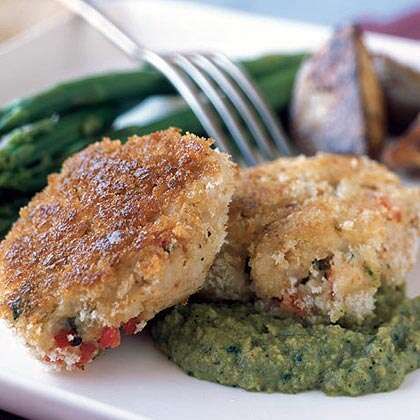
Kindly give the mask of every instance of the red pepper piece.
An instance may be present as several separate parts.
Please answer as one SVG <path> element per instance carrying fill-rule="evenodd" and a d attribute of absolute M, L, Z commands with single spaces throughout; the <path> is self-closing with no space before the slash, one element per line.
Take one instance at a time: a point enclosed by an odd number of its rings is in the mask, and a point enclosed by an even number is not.
<path fill-rule="evenodd" d="M 54 338 L 57 346 L 60 348 L 65 348 L 71 345 L 68 339 L 68 336 L 71 332 L 67 330 L 63 329 L 56 334 Z"/>
<path fill-rule="evenodd" d="M 119 346 L 121 341 L 120 332 L 118 328 L 112 327 L 106 327 L 102 330 L 102 334 L 101 337 L 98 342 L 100 347 L 103 349 L 110 348 L 114 348 Z"/>
<path fill-rule="evenodd" d="M 124 332 L 128 335 L 134 335 L 136 331 L 138 322 L 138 320 L 135 316 L 134 318 L 132 318 L 124 324 L 123 328 Z"/>
<path fill-rule="evenodd" d="M 80 344 L 80 358 L 78 364 L 82 366 L 87 363 L 91 361 L 94 355 L 94 354 L 97 350 L 96 344 L 89 342 L 85 343 Z"/>

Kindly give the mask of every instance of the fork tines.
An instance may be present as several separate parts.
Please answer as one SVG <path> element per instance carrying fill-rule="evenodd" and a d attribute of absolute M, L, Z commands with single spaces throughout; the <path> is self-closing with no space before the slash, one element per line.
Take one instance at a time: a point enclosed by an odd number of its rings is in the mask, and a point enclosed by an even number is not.
<path fill-rule="evenodd" d="M 219 149 L 231 153 L 240 163 L 251 166 L 262 161 L 274 159 L 280 155 L 291 155 L 291 147 L 277 119 L 255 85 L 240 67 L 224 55 L 212 53 L 206 54 L 201 53 L 162 55 L 143 47 L 111 20 L 89 0 L 60 0 L 68 7 L 82 17 L 130 57 L 138 61 L 146 61 L 167 77 L 194 112 L 209 136 L 213 137 Z"/>
<path fill-rule="evenodd" d="M 287 138 L 266 102 L 254 84 L 240 67 L 222 54 L 204 54 L 200 53 L 186 54 L 161 55 L 148 51 L 144 58 L 151 64 L 159 69 L 174 85 L 186 101 L 191 107 L 210 136 L 214 138 L 218 147 L 222 150 L 233 154 L 243 164 L 250 166 L 266 160 L 270 160 L 282 155 L 290 155 L 291 153 Z M 224 128 L 230 135 L 226 135 Z"/>

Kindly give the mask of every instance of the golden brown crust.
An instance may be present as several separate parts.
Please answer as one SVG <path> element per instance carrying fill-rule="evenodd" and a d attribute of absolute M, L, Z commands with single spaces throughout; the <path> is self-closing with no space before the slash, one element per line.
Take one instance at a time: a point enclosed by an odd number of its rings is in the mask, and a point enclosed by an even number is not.
<path fill-rule="evenodd" d="M 382 166 L 368 159 L 324 154 L 309 158 L 287 158 L 243 171 L 230 208 L 227 240 L 215 261 L 201 293 L 205 298 L 243 300 L 258 298 L 266 300 L 276 299 L 283 308 L 304 316 L 320 313 L 334 320 L 349 314 L 360 319 L 373 309 L 373 296 L 380 285 L 386 283 L 401 284 L 407 271 L 413 263 L 413 250 L 419 225 L 420 207 L 420 190 L 409 190 L 401 185 L 398 178 Z M 316 269 L 317 262 L 325 260 L 328 270 Z M 374 272 L 371 276 L 365 266 L 369 266 Z M 351 258 L 352 262 L 348 264 L 346 258 Z"/>
<path fill-rule="evenodd" d="M 62 173 L 50 175 L 48 187 L 34 198 L 27 207 L 21 210 L 20 219 L 0 247 L 0 257 L 4 289 L 2 294 L 7 296 L 8 304 L 17 300 L 23 301 L 21 309 L 27 316 L 38 307 L 45 304 L 51 294 L 58 296 L 75 286 L 89 287 L 99 281 L 105 282 L 132 254 L 153 243 L 165 243 L 165 232 L 153 223 L 179 195 L 186 184 L 216 170 L 207 159 L 210 152 L 207 141 L 186 136 L 174 141 L 175 131 L 168 131 L 141 138 L 133 137 L 122 148 L 119 141 L 104 140 L 91 146 L 65 163 Z"/>
<path fill-rule="evenodd" d="M 198 288 L 204 280 L 204 270 L 208 268 L 224 237 L 224 225 L 229 199 L 233 191 L 232 166 L 226 156 L 211 150 L 209 141 L 189 134 L 182 136 L 175 128 L 143 137 L 133 137 L 125 144 L 107 139 L 93 145 L 66 161 L 60 174 L 50 175 L 48 186 L 33 199 L 21 212 L 21 216 L 0 246 L 0 314 L 30 335 L 35 344 L 38 339 L 34 326 L 46 324 L 54 311 L 60 316 L 77 316 L 80 311 L 88 311 L 97 328 L 104 324 L 117 326 L 144 311 L 142 319 L 147 320 L 159 310 L 186 298 Z M 200 248 L 203 255 L 194 254 L 193 260 L 199 267 L 192 269 L 192 278 L 180 279 L 183 259 L 194 252 L 194 247 Z M 85 333 L 90 337 L 97 333 L 95 329 Z M 135 293 L 127 293 L 128 288 L 137 288 Z M 174 273 L 170 273 L 171 266 L 176 267 Z M 85 298 L 86 306 L 79 305 Z M 207 239 L 210 231 L 215 234 Z"/>

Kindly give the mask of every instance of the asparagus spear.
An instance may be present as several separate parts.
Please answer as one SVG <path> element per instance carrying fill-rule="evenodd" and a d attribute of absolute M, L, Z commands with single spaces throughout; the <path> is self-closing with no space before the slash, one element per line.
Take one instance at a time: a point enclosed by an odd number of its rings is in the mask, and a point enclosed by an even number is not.
<path fill-rule="evenodd" d="M 94 109 L 86 109 L 68 115 L 61 118 L 54 116 L 14 130 L 0 139 L 0 188 L 14 189 L 25 192 L 36 191 L 44 186 L 48 174 L 58 169 L 63 161 L 70 155 L 81 149 L 93 141 L 95 135 L 102 133 L 122 111 L 122 106 L 111 104 Z M 302 58 L 294 56 L 287 60 L 282 60 L 282 66 L 286 68 L 262 79 L 261 88 L 271 105 L 276 108 L 278 102 L 291 88 L 293 78 L 299 63 Z M 135 129 L 141 134 L 166 128 L 171 125 L 200 134 L 205 135 L 200 123 L 188 108 L 184 108 L 145 127 Z M 265 66 L 274 58 L 268 57 L 256 63 L 260 66 L 263 61 Z"/>
<path fill-rule="evenodd" d="M 64 116 L 60 118 L 56 116 L 16 129 L 2 138 L 0 142 L 0 188 L 17 190 L 27 192 L 37 191 L 45 185 L 47 175 L 58 168 L 68 155 L 68 150 L 73 149 L 76 142 L 86 144 L 100 133 L 109 128 L 114 120 L 122 111 L 122 106 L 117 104 L 108 104 L 94 109 L 90 108 L 81 110 L 75 113 Z"/>
<path fill-rule="evenodd" d="M 170 126 L 177 127 L 184 131 L 189 131 L 195 134 L 205 136 L 206 132 L 193 112 L 187 106 L 172 112 L 144 126 L 132 126 L 110 132 L 108 136 L 112 138 L 124 140 L 131 135 L 143 135 L 155 131 L 162 130 Z M 287 70 L 278 72 L 260 79 L 257 84 L 265 98 L 274 111 L 279 114 L 286 106 L 290 100 L 294 81 L 300 62 L 297 61 L 295 65 L 290 66 Z"/>
<path fill-rule="evenodd" d="M 110 73 L 72 81 L 60 84 L 39 94 L 14 101 L 0 111 L 0 135 L 12 129 L 49 116 L 54 113 L 61 113 L 80 106 L 98 104 L 114 100 L 132 98 L 142 99 L 152 95 L 175 93 L 173 86 L 166 80 L 164 76 L 146 67 L 146 68 L 129 72 Z M 252 77 L 258 78 L 284 68 L 301 59 L 302 55 L 284 56 L 280 54 L 243 62 L 244 67 Z"/>
<path fill-rule="evenodd" d="M 57 124 L 59 119 L 57 115 L 52 116 L 14 130 L 0 138 L 0 173 L 8 168 L 12 169 L 20 165 L 24 165 L 27 161 L 31 159 L 32 153 L 34 148 L 33 145 L 40 138 L 53 132 L 53 131 Z"/>
<path fill-rule="evenodd" d="M 6 175 L 3 176 L 4 187 L 13 188 L 23 191 L 37 191 L 45 185 L 47 175 L 58 168 L 64 159 L 83 148 L 88 144 L 94 141 L 95 137 L 86 136 L 99 133 L 111 123 L 112 117 L 104 124 L 89 123 L 72 126 L 69 121 L 84 121 L 82 116 L 92 115 L 92 109 L 85 109 L 78 113 L 60 118 L 53 116 L 17 130 L 0 140 L 0 176 L 3 168 Z M 250 72 L 255 75 L 266 75 L 258 84 L 270 105 L 278 112 L 282 111 L 289 101 L 295 75 L 304 56 L 283 57 L 277 56 L 267 57 L 248 63 Z M 185 107 L 142 127 L 130 127 L 109 133 L 110 137 L 124 140 L 129 136 L 135 134 L 144 134 L 171 126 L 176 126 L 186 131 L 191 131 L 202 135 L 206 134 L 192 111 Z M 6 233 L 18 215 L 19 208 L 31 199 L 25 194 L 10 196 L 5 191 L 0 189 L 0 237 Z M 271 72 L 264 73 L 263 69 L 278 68 L 272 75 L 266 76 Z M 107 107 L 97 109 L 97 117 Z M 115 110 L 116 115 L 122 111 Z M 79 131 L 74 127 L 79 127 Z"/>

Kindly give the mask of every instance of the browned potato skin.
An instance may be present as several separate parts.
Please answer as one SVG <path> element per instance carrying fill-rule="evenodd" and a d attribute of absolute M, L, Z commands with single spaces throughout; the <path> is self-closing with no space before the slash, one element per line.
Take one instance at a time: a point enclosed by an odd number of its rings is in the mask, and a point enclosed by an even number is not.
<path fill-rule="evenodd" d="M 291 108 L 291 130 L 298 146 L 305 154 L 312 155 L 319 151 L 335 153 L 377 156 L 381 149 L 385 133 L 385 116 L 383 96 L 378 80 L 374 72 L 373 63 L 362 41 L 360 32 L 354 27 L 350 26 L 338 30 L 324 47 L 305 62 L 299 72 L 295 84 Z"/>
<path fill-rule="evenodd" d="M 420 217 L 420 190 L 403 187 L 398 178 L 384 167 L 365 157 L 360 158 L 326 154 L 319 154 L 314 157 L 283 158 L 268 164 L 242 171 L 229 211 L 228 236 L 210 271 L 201 294 L 201 299 L 250 301 L 259 300 L 271 310 L 290 312 L 309 320 L 322 320 L 335 322 L 342 319 L 361 321 L 373 313 L 376 293 L 381 285 L 398 286 L 404 283 L 405 274 L 412 266 L 415 256 L 414 252 Z"/>
<path fill-rule="evenodd" d="M 380 82 L 385 99 L 387 110 L 389 131 L 394 134 L 399 134 L 413 121 L 420 112 L 420 72 L 413 68 L 402 64 L 389 57 L 381 55 L 375 55 L 374 62 L 375 72 Z"/>
<path fill-rule="evenodd" d="M 383 154 L 383 162 L 392 169 L 400 171 L 403 170 L 407 171 L 411 174 L 419 176 L 420 174 L 420 114 L 405 134 L 389 144 L 386 147 Z"/>

